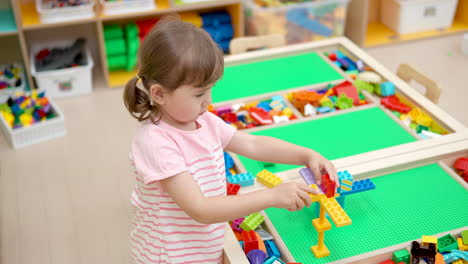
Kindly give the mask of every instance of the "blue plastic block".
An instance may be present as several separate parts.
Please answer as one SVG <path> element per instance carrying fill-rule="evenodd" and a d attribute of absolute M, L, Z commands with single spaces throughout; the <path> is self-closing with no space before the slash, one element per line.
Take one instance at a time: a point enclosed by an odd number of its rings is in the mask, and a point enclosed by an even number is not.
<path fill-rule="evenodd" d="M 229 46 L 231 39 L 227 39 L 229 40 L 223 40 L 219 42 L 216 43 L 220 46 L 221 50 L 225 53 L 228 53 L 229 51 Z"/>
<path fill-rule="evenodd" d="M 350 69 L 350 65 L 346 59 L 344 58 L 337 58 L 337 60 L 341 65 L 341 69 L 345 70 L 345 71 Z"/>
<path fill-rule="evenodd" d="M 244 241 L 238 241 L 240 245 L 240 246 L 243 250 L 244 246 Z"/>
<path fill-rule="evenodd" d="M 325 113 L 334 112 L 335 110 L 334 108 L 326 107 L 320 107 L 316 108 L 317 112 L 321 113 L 321 114 Z"/>
<path fill-rule="evenodd" d="M 444 255 L 444 260 L 446 263 L 450 263 L 458 259 L 463 259 L 467 261 L 468 261 L 468 252 L 466 252 L 458 250 L 453 250 L 448 254 Z"/>
<path fill-rule="evenodd" d="M 225 168 L 227 172 L 230 169 L 234 167 L 234 161 L 232 157 L 226 152 L 224 152 Z"/>
<path fill-rule="evenodd" d="M 306 9 L 292 9 L 287 12 L 286 17 L 289 21 L 317 34 L 328 37 L 332 35 L 333 31 L 333 30 L 327 27 L 319 22 L 315 20 L 313 20 L 308 17 L 308 13 Z"/>
<path fill-rule="evenodd" d="M 274 257 L 280 258 L 281 256 L 281 255 L 276 245 L 273 240 L 266 240 L 268 241 L 264 241 L 266 249 L 267 249 L 267 254 L 269 258 Z"/>
<path fill-rule="evenodd" d="M 272 108 L 270 107 L 270 103 L 266 101 L 262 101 L 264 102 L 261 102 L 258 104 L 257 105 L 258 108 L 262 108 L 263 109 L 267 112 L 269 112 Z"/>
<path fill-rule="evenodd" d="M 227 176 L 227 181 L 234 184 L 238 184 L 242 186 L 243 187 L 250 186 L 254 184 L 254 179 L 253 175 L 249 172 L 245 173 Z"/>
<path fill-rule="evenodd" d="M 309 185 L 316 184 L 316 181 L 313 173 L 311 169 L 307 167 L 301 168 L 299 172 L 300 174 L 308 186 Z"/>
<path fill-rule="evenodd" d="M 233 28 L 231 24 L 225 24 L 227 25 L 223 25 L 215 27 L 210 26 L 204 27 L 202 28 L 209 33 L 209 34 L 213 39 L 213 40 L 219 44 L 224 40 L 229 40 L 233 38 L 234 34 Z"/>
<path fill-rule="evenodd" d="M 380 84 L 380 90 L 381 96 L 385 96 L 383 97 L 394 95 L 395 93 L 395 87 L 393 83 L 391 82 L 385 82 Z"/>
<path fill-rule="evenodd" d="M 339 68 L 340 68 L 343 66 L 339 63 L 341 62 L 336 61 L 332 62 Z"/>
<path fill-rule="evenodd" d="M 341 51 L 337 50 L 333 52 L 336 54 L 337 58 L 346 58 L 346 57 Z"/>
<path fill-rule="evenodd" d="M 358 69 L 357 66 L 354 61 L 347 57 L 344 58 L 344 59 L 348 64 L 348 69 L 346 70 L 356 70 Z"/>
<path fill-rule="evenodd" d="M 353 180 L 353 176 L 346 170 L 344 171 L 340 171 L 337 173 L 338 175 L 340 186 L 338 191 L 340 193 L 352 190 Z"/>
<path fill-rule="evenodd" d="M 202 13 L 200 15 L 202 19 L 202 23 L 203 27 L 208 26 L 218 26 L 222 24 L 231 24 L 231 18 L 229 14 L 225 11 L 218 11 L 216 12 Z"/>
<path fill-rule="evenodd" d="M 286 264 L 278 258 L 274 256 L 269 258 L 262 264 Z"/>
<path fill-rule="evenodd" d="M 356 181 L 354 182 L 351 191 L 342 192 L 341 195 L 342 196 L 361 192 L 369 190 L 375 189 L 375 185 L 373 183 L 370 179 L 364 179 L 366 180 Z"/>

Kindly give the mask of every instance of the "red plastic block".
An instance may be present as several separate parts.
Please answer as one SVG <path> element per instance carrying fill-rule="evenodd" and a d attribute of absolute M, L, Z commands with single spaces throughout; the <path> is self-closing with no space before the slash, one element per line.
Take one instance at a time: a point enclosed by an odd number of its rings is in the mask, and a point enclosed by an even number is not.
<path fill-rule="evenodd" d="M 388 96 L 381 99 L 381 104 L 385 106 L 387 108 L 393 111 L 397 111 L 405 114 L 411 111 L 411 107 L 408 106 L 400 102 L 400 100 L 394 95 L 390 96 Z"/>
<path fill-rule="evenodd" d="M 329 59 L 333 61 L 336 61 L 337 59 L 337 55 L 334 53 L 330 53 L 328 56 Z"/>
<path fill-rule="evenodd" d="M 225 121 L 229 123 L 234 123 L 238 121 L 237 117 L 235 113 L 229 112 L 231 113 L 227 113 L 223 115 L 224 122 Z"/>
<path fill-rule="evenodd" d="M 328 198 L 333 197 L 334 197 L 335 193 L 335 187 L 336 183 L 332 181 L 331 180 L 328 173 L 323 175 L 322 174 L 322 179 L 321 188 L 323 192 Z"/>
<path fill-rule="evenodd" d="M 262 125 L 266 125 L 273 124 L 273 120 L 272 118 L 264 109 L 255 107 L 251 107 L 249 110 L 249 112 L 251 116 L 255 121 L 256 122 Z"/>
<path fill-rule="evenodd" d="M 468 171 L 465 171 L 463 175 L 463 179 L 466 180 L 464 181 L 468 183 Z"/>
<path fill-rule="evenodd" d="M 241 186 L 242 185 L 230 183 L 228 181 L 227 186 L 227 195 L 237 195 L 238 192 Z"/>
<path fill-rule="evenodd" d="M 360 101 L 359 95 L 357 89 L 351 82 L 347 81 L 344 82 L 337 85 L 332 88 L 335 92 L 338 97 L 342 94 L 344 93 L 346 96 L 353 99 L 353 104 L 355 105 L 359 105 Z"/>
<path fill-rule="evenodd" d="M 246 254 L 250 251 L 254 249 L 258 249 L 259 245 L 259 243 L 257 239 L 257 236 L 254 230 L 249 230 L 251 231 L 242 231 L 242 239 L 244 242 L 244 251 Z"/>
<path fill-rule="evenodd" d="M 455 163 L 454 162 L 454 167 L 455 169 L 465 171 L 465 172 L 468 171 L 468 158 L 464 157 L 457 159 Z"/>
<path fill-rule="evenodd" d="M 385 261 L 378 264 L 394 264 L 396 263 L 392 260 L 387 260 Z"/>

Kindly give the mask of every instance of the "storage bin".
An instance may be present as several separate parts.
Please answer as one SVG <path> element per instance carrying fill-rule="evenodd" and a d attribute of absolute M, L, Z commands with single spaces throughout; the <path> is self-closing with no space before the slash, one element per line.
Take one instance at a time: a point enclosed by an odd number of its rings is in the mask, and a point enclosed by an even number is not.
<path fill-rule="evenodd" d="M 42 0 L 36 0 L 36 8 L 42 23 L 54 23 L 75 20 L 85 19 L 94 17 L 95 15 L 93 7 L 94 7 L 94 0 L 88 2 L 90 3 L 77 6 L 69 6 L 57 8 L 48 8 L 46 3 Z"/>
<path fill-rule="evenodd" d="M 246 11 L 247 35 L 257 35 L 280 34 L 284 35 L 288 44 L 297 43 L 328 38 L 334 36 L 342 36 L 344 32 L 346 16 L 346 11 L 349 0 L 325 0 L 292 4 L 276 7 L 261 7 L 254 3 L 253 0 L 247 0 L 244 2 Z"/>
<path fill-rule="evenodd" d="M 90 52 L 88 48 L 85 49 L 87 60 L 87 65 L 48 71 L 37 72 L 34 61 L 37 53 L 42 49 L 49 48 L 65 47 L 69 46 L 74 42 L 58 42 L 54 44 L 45 43 L 33 47 L 30 58 L 31 69 L 31 73 L 35 79 L 38 87 L 43 90 L 46 90 L 49 98 L 57 98 L 69 96 L 88 94 L 92 92 L 92 74 L 93 60 Z"/>
<path fill-rule="evenodd" d="M 11 65 L 0 65 L 0 72 L 3 72 L 11 66 L 18 68 L 20 71 L 19 75 L 20 83 L 17 85 L 12 83 L 9 88 L 1 89 L 0 90 L 0 103 L 4 101 L 11 95 L 18 91 L 24 91 L 24 90 L 26 86 L 26 81 L 24 73 L 24 70 L 22 65 L 18 63 L 15 63 Z M 15 81 L 7 78 L 7 77 L 0 73 L 0 83 L 4 83 L 2 82 L 8 83 L 13 82 Z"/>
<path fill-rule="evenodd" d="M 100 0 L 101 6 L 102 6 L 102 10 L 105 15 L 112 15 L 128 13 L 137 12 L 149 11 L 155 9 L 156 5 L 154 0 L 127 0 L 121 1 L 123 0 L 112 1 Z"/>
<path fill-rule="evenodd" d="M 66 135 L 64 116 L 54 102 L 49 98 L 49 102 L 53 110 L 57 116 L 51 119 L 30 125 L 30 126 L 18 128 L 14 129 L 9 126 L 1 113 L 0 114 L 0 127 L 7 140 L 15 149 L 23 147 L 48 140 L 54 138 L 60 137 Z"/>
<path fill-rule="evenodd" d="M 431 30 L 448 28 L 452 25 L 458 0 L 383 0 L 382 2 L 381 13 L 382 23 L 399 34 L 404 34 Z"/>

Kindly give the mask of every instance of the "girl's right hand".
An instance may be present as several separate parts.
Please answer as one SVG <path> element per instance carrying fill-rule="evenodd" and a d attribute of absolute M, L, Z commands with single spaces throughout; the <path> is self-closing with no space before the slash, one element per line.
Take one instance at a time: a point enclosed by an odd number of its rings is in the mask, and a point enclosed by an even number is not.
<path fill-rule="evenodd" d="M 283 208 L 288 210 L 292 212 L 300 210 L 305 206 L 309 207 L 311 203 L 311 199 L 308 193 L 315 194 L 319 194 L 318 189 L 314 189 L 302 183 L 290 182 L 286 182 L 288 183 L 283 183 L 271 189 L 273 200 L 274 207 L 279 208 Z"/>

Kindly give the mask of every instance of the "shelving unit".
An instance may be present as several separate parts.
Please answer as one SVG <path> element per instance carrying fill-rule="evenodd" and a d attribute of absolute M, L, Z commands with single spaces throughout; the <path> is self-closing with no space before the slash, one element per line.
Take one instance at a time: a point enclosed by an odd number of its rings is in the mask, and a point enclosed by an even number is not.
<path fill-rule="evenodd" d="M 67 37 L 57 32 L 65 32 L 69 35 L 78 29 L 85 34 L 90 44 L 97 44 L 91 48 L 95 63 L 93 79 L 103 79 L 105 83 L 109 87 L 122 87 L 132 77 L 136 75 L 136 69 L 132 71 L 121 71 L 109 72 L 107 68 L 107 63 L 103 32 L 104 26 L 108 24 L 122 24 L 145 19 L 156 18 L 175 13 L 180 14 L 186 12 L 206 12 L 220 10 L 225 10 L 230 14 L 234 30 L 234 37 L 244 36 L 244 20 L 242 8 L 242 0 L 221 0 L 201 1 L 197 3 L 181 4 L 177 4 L 172 0 L 155 0 L 156 8 L 149 11 L 129 13 L 114 15 L 105 15 L 102 11 L 99 0 L 95 0 L 95 16 L 86 19 L 67 21 L 56 23 L 42 23 L 36 9 L 34 0 L 0 0 L 0 21 L 0 36 L 18 34 L 19 44 L 28 81 L 33 85 L 29 63 L 30 51 L 33 42 L 51 39 L 59 39 Z M 0 50 L 0 58 L 5 55 Z"/>
<path fill-rule="evenodd" d="M 407 34 L 399 35 L 381 22 L 380 12 L 382 0 L 352 0 L 348 6 L 348 10 L 346 28 L 346 36 L 361 47 L 371 47 L 408 41 L 441 36 L 458 33 L 468 32 L 468 0 L 459 0 L 454 20 L 452 26 L 448 28 Z"/>

